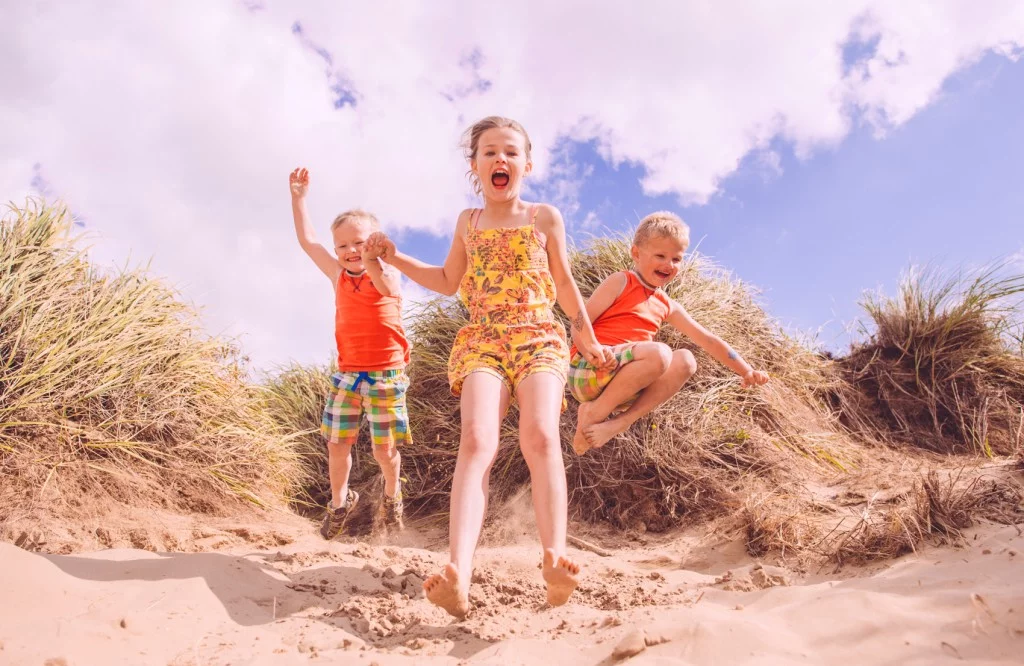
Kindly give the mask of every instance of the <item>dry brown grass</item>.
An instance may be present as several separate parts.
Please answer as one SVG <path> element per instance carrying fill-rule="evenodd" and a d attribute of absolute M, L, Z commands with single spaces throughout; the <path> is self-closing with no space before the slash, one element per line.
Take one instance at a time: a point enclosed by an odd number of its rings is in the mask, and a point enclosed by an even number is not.
<path fill-rule="evenodd" d="M 772 484 L 811 469 L 839 470 L 846 464 L 857 465 L 858 452 L 841 450 L 835 424 L 810 387 L 821 387 L 835 381 L 828 362 L 784 335 L 755 303 L 748 288 L 701 257 L 690 261 L 672 293 L 696 318 L 731 342 L 749 361 L 773 374 L 773 383 L 762 390 L 740 390 L 738 379 L 679 335 L 667 330 L 662 339 L 674 346 L 691 348 L 699 360 L 698 374 L 676 397 L 608 446 L 578 458 L 567 445 L 575 428 L 575 402 L 569 397 L 570 409 L 562 420 L 563 449 L 570 482 L 570 503 L 575 516 L 606 520 L 620 526 L 661 531 L 696 517 L 719 515 L 741 505 L 743 489 L 754 480 Z M 409 328 L 413 346 L 409 403 L 416 444 L 403 451 L 403 465 L 412 512 L 435 514 L 446 509 L 459 441 L 459 403 L 449 392 L 446 370 L 449 351 L 456 332 L 466 321 L 466 311 L 456 300 L 438 299 L 424 306 Z M 628 241 L 621 239 L 597 239 L 584 251 L 572 252 L 573 273 L 585 296 L 606 276 L 630 266 Z M 499 503 L 529 482 L 528 470 L 518 450 L 515 407 L 502 428 L 501 447 L 492 475 L 492 500 Z"/>
<path fill-rule="evenodd" d="M 630 531 L 663 531 L 688 522 L 721 520 L 741 530 L 751 553 L 823 557 L 839 564 L 893 557 L 930 540 L 954 540 L 976 518 L 1020 520 L 1021 488 L 1007 478 L 985 480 L 974 470 L 951 476 L 948 471 L 970 465 L 977 454 L 1022 456 L 1020 399 L 1024 373 L 1010 299 L 1020 292 L 1020 280 L 986 277 L 964 291 L 906 286 L 899 299 L 868 303 L 878 331 L 846 359 L 830 360 L 785 335 L 762 310 L 748 287 L 700 256 L 691 259 L 670 293 L 696 318 L 773 376 L 768 386 L 742 391 L 737 378 L 669 328 L 660 338 L 674 347 L 691 348 L 698 360 L 698 373 L 675 397 L 607 446 L 579 458 L 570 449 L 577 407 L 572 399 L 561 425 L 572 515 L 581 520 L 604 521 Z M 195 311 L 166 286 L 139 271 L 112 274 L 96 271 L 68 236 L 67 215 L 59 209 L 35 205 L 10 210 L 0 226 L 0 469 L 0 523 L 43 502 L 64 507 L 104 497 L 137 507 L 158 505 L 188 513 L 288 497 L 294 509 L 314 516 L 327 498 L 326 448 L 317 430 L 329 383 L 330 367 L 288 367 L 255 386 L 231 343 L 203 335 Z M 411 516 L 445 520 L 460 433 L 459 403 L 449 392 L 446 371 L 450 346 L 467 313 L 457 301 L 440 299 L 425 305 L 408 330 L 414 342 L 409 403 L 415 444 L 402 450 L 404 485 Z M 515 408 L 501 430 L 501 447 L 492 474 L 492 507 L 525 492 L 530 476 L 519 450 Z M 600 239 L 571 256 L 574 274 L 585 296 L 609 273 L 630 267 L 626 238 Z M 352 483 L 373 498 L 380 473 L 366 445 L 355 449 Z M 904 489 L 876 498 L 883 487 Z"/>
<path fill-rule="evenodd" d="M 159 505 L 191 511 L 215 512 L 240 499 L 260 503 L 282 497 L 301 476 L 290 446 L 262 407 L 261 389 L 247 382 L 237 349 L 228 341 L 204 336 L 196 311 L 167 286 L 142 271 L 106 272 L 95 269 L 69 235 L 70 221 L 66 210 L 30 202 L 25 208 L 11 207 L 0 221 L 0 474 L 4 479 L 0 500 L 0 520 L 35 503 L 70 506 L 106 497 L 137 507 Z"/>
<path fill-rule="evenodd" d="M 864 508 L 853 526 L 847 529 L 836 529 L 818 547 L 821 553 L 839 565 L 893 558 L 914 551 L 922 543 L 963 543 L 963 530 L 973 526 L 979 518 L 1009 524 L 1021 522 L 1024 517 L 1021 506 L 1024 495 L 1021 486 L 1008 480 L 969 474 L 962 468 L 956 472 L 932 470 L 921 476 L 907 495 L 899 498 L 893 505 L 876 509 L 870 506 Z"/>
<path fill-rule="evenodd" d="M 1016 455 L 1024 448 L 1024 357 L 1020 352 L 1021 296 L 1024 292 L 1024 275 L 1008 275 L 998 267 L 963 276 L 927 271 L 912 273 L 902 281 L 896 297 L 871 296 L 863 303 L 873 323 L 874 333 L 838 363 L 844 380 L 832 398 L 845 423 L 856 433 L 891 444 L 921 447 L 937 452 L 994 455 Z"/>

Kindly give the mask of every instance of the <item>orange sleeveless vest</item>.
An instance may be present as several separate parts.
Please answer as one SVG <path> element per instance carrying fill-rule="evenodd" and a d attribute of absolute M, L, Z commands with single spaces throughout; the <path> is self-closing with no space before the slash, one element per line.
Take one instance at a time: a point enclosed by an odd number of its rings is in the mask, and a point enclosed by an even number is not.
<path fill-rule="evenodd" d="M 379 293 L 368 274 L 353 276 L 342 270 L 336 289 L 335 337 L 338 353 L 338 370 L 347 372 L 374 371 L 405 368 L 409 361 L 410 345 L 405 335 L 401 319 L 401 301 L 399 297 L 386 297 Z"/>
<path fill-rule="evenodd" d="M 660 289 L 653 290 L 646 286 L 633 271 L 627 271 L 626 276 L 626 284 L 621 294 L 592 324 L 596 339 L 602 345 L 613 346 L 631 342 L 640 342 L 652 340 L 671 311 L 671 301 L 665 292 Z M 574 355 L 577 351 L 574 345 L 570 353 Z"/>

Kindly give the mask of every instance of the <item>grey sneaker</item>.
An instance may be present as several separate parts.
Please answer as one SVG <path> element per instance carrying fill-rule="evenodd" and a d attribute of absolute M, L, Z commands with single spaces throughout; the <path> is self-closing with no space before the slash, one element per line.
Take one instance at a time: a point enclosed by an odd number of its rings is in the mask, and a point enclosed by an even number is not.
<path fill-rule="evenodd" d="M 351 513 L 358 502 L 359 496 L 356 491 L 349 489 L 346 498 L 346 502 L 344 506 L 339 508 L 333 508 L 333 502 L 329 502 L 326 514 L 321 525 L 320 532 L 323 538 L 327 540 L 331 540 L 338 536 L 342 531 Z"/>
<path fill-rule="evenodd" d="M 404 529 L 404 512 L 403 497 L 400 488 L 395 497 L 391 498 L 385 495 L 382 502 L 384 523 L 386 527 L 395 528 L 400 531 Z"/>

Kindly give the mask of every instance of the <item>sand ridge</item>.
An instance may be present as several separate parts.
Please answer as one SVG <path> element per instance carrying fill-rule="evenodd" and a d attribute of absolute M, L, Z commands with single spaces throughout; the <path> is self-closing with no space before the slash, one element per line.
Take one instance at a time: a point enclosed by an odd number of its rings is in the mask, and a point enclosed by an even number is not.
<path fill-rule="evenodd" d="M 567 605 L 553 609 L 547 605 L 536 544 L 486 545 L 479 553 L 469 616 L 459 623 L 424 599 L 421 583 L 445 563 L 445 552 L 414 543 L 437 541 L 434 532 L 406 535 L 408 545 L 321 542 L 309 534 L 293 534 L 294 541 L 275 549 L 236 543 L 214 552 L 168 553 L 119 548 L 80 555 L 38 554 L 0 543 L 0 584 L 6 603 L 0 606 L 0 663 L 35 664 L 63 658 L 68 665 L 123 663 L 174 665 L 198 664 L 377 663 L 612 664 L 629 658 L 630 663 L 845 663 L 855 654 L 859 663 L 1018 663 L 1024 648 L 1024 538 L 1018 528 L 991 525 L 970 531 L 965 549 L 929 549 L 881 567 L 846 571 L 839 577 L 741 558 L 729 543 L 701 549 L 684 540 L 613 551 L 609 558 L 571 548 L 570 555 L 584 566 L 581 584 Z"/>

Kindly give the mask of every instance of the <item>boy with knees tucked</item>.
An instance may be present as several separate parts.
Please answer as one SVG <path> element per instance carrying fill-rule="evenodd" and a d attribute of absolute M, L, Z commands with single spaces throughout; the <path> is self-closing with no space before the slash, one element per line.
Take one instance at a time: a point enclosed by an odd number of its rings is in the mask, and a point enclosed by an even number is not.
<path fill-rule="evenodd" d="M 383 518 L 386 526 L 402 529 L 403 507 L 400 483 L 400 455 L 397 447 L 411 443 L 406 402 L 406 392 L 409 382 L 404 370 L 409 361 L 410 346 L 402 326 L 398 271 L 382 262 L 379 253 L 367 246 L 366 239 L 380 228 L 375 216 L 363 210 L 349 210 L 337 216 L 331 226 L 334 248 L 334 255 L 316 240 L 305 204 L 310 175 L 306 169 L 297 169 L 289 175 L 294 222 L 300 246 L 333 284 L 335 292 L 335 333 L 338 355 L 338 372 L 331 376 L 332 387 L 322 418 L 321 430 L 327 441 L 331 498 L 319 533 L 328 541 L 340 534 L 359 499 L 358 493 L 348 487 L 352 461 L 351 451 L 364 419 L 368 421 L 374 457 L 380 465 L 384 479 Z"/>
<path fill-rule="evenodd" d="M 595 368 L 572 348 L 568 381 L 570 392 L 580 403 L 573 447 L 577 454 L 601 446 L 674 395 L 696 370 L 695 357 L 687 350 L 674 350 L 653 339 L 665 321 L 687 336 L 714 358 L 740 376 L 744 387 L 760 385 L 768 380 L 767 374 L 753 369 L 721 339 L 693 320 L 682 306 L 668 297 L 665 288 L 679 273 L 689 241 L 689 229 L 678 216 L 668 212 L 656 212 L 643 219 L 636 231 L 631 251 L 635 268 L 610 275 L 596 288 L 586 304 L 598 343 L 613 348 L 618 364 L 606 370 Z"/>

